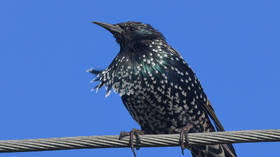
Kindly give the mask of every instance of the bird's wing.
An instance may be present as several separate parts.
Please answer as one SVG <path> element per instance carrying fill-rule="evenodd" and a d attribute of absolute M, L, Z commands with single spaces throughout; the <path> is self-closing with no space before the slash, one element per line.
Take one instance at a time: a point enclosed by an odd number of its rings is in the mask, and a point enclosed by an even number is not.
<path fill-rule="evenodd" d="M 207 98 L 207 102 L 205 103 L 201 103 L 204 104 L 200 106 L 203 108 L 203 109 L 209 116 L 213 121 L 217 131 L 225 131 L 221 123 L 217 117 L 213 108 L 209 100 Z M 236 153 L 232 145 L 233 144 L 222 144 L 222 146 L 224 149 L 226 154 L 229 154 L 226 156 L 236 157 Z M 180 56 L 180 54 L 175 50 L 171 48 L 172 49 L 170 49 L 173 54 Z M 193 75 L 195 75 L 192 70 L 188 67 L 185 69 L 183 70 L 188 70 L 189 73 L 193 73 Z M 177 64 L 172 64 L 175 65 Z"/>
<path fill-rule="evenodd" d="M 208 114 L 212 120 L 213 120 L 216 127 L 217 131 L 225 131 L 221 123 L 217 117 L 213 108 L 209 100 L 207 100 L 207 103 L 202 106 L 204 109 Z"/>
<path fill-rule="evenodd" d="M 221 123 L 218 119 L 211 104 L 209 100 L 207 100 L 207 103 L 203 103 L 203 105 L 201 105 L 204 111 L 205 110 L 207 113 L 211 118 L 213 120 L 216 127 L 217 131 L 224 131 L 224 129 Z M 174 49 L 170 47 L 170 52 L 176 55 L 181 57 L 182 59 L 182 57 L 179 53 L 179 52 Z M 188 67 L 185 68 L 181 70 L 187 71 L 193 75 L 195 75 L 193 71 Z M 174 65 L 178 65 L 178 63 L 174 63 L 176 64 L 172 64 Z M 184 67 L 186 66 L 181 66 Z"/>

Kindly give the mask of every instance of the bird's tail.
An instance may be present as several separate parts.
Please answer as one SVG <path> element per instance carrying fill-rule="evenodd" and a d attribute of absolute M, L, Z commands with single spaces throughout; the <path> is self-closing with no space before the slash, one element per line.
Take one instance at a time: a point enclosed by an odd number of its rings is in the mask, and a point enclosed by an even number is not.
<path fill-rule="evenodd" d="M 219 144 L 217 145 L 204 145 L 192 146 L 191 148 L 191 152 L 193 157 L 236 157 L 236 154 L 234 149 L 232 145 L 230 144 Z"/>

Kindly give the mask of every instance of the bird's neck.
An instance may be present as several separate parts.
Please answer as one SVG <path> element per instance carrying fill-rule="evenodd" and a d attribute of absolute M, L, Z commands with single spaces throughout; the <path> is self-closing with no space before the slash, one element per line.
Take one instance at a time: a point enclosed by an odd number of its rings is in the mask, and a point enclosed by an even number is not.
<path fill-rule="evenodd" d="M 154 38 L 156 39 L 145 39 L 129 41 L 125 41 L 121 43 L 120 42 L 120 47 L 121 51 L 119 52 L 130 52 L 130 53 L 142 51 L 152 49 L 154 48 L 155 44 L 161 44 L 157 46 L 160 46 L 167 45 L 166 41 L 162 39 Z"/>

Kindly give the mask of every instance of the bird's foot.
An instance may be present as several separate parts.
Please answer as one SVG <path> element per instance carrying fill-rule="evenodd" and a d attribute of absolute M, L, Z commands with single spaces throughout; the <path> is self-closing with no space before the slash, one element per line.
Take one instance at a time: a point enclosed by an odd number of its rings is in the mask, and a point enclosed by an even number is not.
<path fill-rule="evenodd" d="M 179 133 L 180 135 L 179 139 L 179 143 L 181 147 L 182 155 L 184 155 L 184 149 L 186 148 L 191 149 L 191 146 L 189 144 L 188 134 L 191 128 L 193 128 L 193 124 L 189 123 L 187 125 L 181 128 L 175 129 L 174 131 L 175 133 Z"/>
<path fill-rule="evenodd" d="M 137 151 L 138 150 L 141 148 L 139 146 L 141 142 L 140 137 L 139 135 L 143 135 L 145 133 L 142 131 L 134 128 L 129 132 L 122 131 L 120 134 L 119 139 L 120 140 L 125 137 L 127 136 L 131 137 L 129 139 L 129 145 L 134 155 L 134 157 L 136 157 L 135 147 Z M 134 135 L 136 138 L 136 144 L 134 148 L 134 146 L 134 142 L 133 144 L 134 139 Z"/>

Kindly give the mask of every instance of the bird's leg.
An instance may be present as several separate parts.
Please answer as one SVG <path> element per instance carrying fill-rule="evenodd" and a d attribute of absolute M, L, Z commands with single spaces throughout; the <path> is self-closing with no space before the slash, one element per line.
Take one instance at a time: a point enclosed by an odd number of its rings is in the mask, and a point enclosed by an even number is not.
<path fill-rule="evenodd" d="M 179 133 L 180 135 L 179 139 L 179 143 L 181 147 L 182 154 L 184 155 L 184 150 L 187 146 L 188 149 L 191 149 L 191 146 L 189 144 L 188 134 L 191 128 L 193 128 L 193 124 L 189 123 L 187 125 L 181 128 L 175 129 L 174 131 L 175 133 Z"/>
<path fill-rule="evenodd" d="M 134 149 L 134 145 L 133 140 L 134 142 L 134 135 L 136 138 L 136 150 L 139 150 L 140 148 L 139 146 L 141 142 L 140 137 L 139 135 L 143 135 L 145 133 L 142 131 L 134 128 L 129 132 L 122 131 L 120 134 L 119 139 L 120 140 L 126 136 L 127 136 L 131 137 L 129 139 L 129 144 L 134 155 L 134 157 L 136 157 L 136 154 Z"/>

